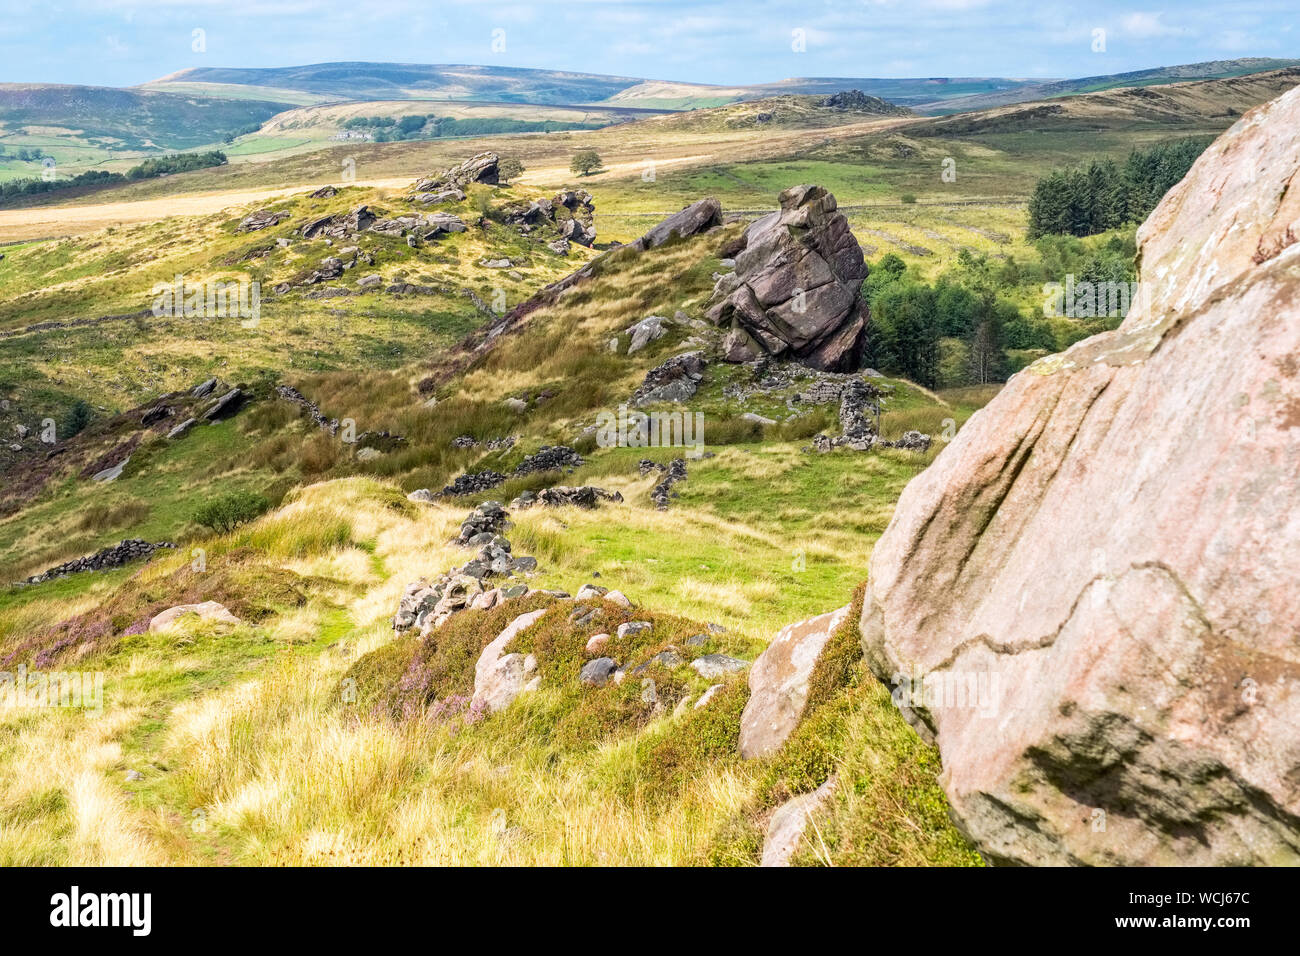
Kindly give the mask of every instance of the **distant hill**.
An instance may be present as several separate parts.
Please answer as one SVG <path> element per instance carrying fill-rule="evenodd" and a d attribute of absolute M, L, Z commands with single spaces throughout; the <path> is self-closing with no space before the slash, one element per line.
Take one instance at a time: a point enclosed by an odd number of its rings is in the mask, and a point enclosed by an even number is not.
<path fill-rule="evenodd" d="M 1297 65 L 1300 60 L 1244 58 L 1212 61 L 1076 79 L 1033 79 L 994 77 L 922 77 L 918 78 L 804 77 L 751 85 L 719 85 L 522 68 L 468 65 L 349 62 L 260 69 L 192 68 L 143 84 L 141 89 L 229 97 L 254 96 L 299 105 L 329 101 L 437 99 L 477 102 L 532 103 L 542 105 L 605 105 L 670 110 L 699 109 L 782 95 L 827 95 L 850 89 L 928 114 L 975 110 L 1112 88 L 1246 75 Z"/>
<path fill-rule="evenodd" d="M 1022 102 L 1101 91 L 1118 88 L 1157 85 L 1196 80 L 1228 78 L 1256 74 L 1300 65 L 1300 60 L 1252 57 L 1227 60 L 1220 60 L 1122 73 L 1053 81 L 1036 81 L 1008 89 L 940 99 L 919 105 L 920 112 L 947 112 L 980 110 Z"/>
<path fill-rule="evenodd" d="M 25 127 L 38 127 L 51 134 L 71 135 L 86 145 L 110 150 L 187 149 L 220 141 L 224 136 L 265 121 L 285 108 L 283 103 L 254 100 L 216 99 L 137 90 L 98 87 L 8 83 L 0 85 L 0 122 L 4 139 L 25 133 Z"/>
<path fill-rule="evenodd" d="M 446 99 L 468 101 L 524 102 L 545 105 L 582 104 L 602 101 L 642 81 L 638 79 L 549 70 L 469 65 L 446 65 L 346 62 L 263 69 L 197 68 L 184 70 L 144 85 L 144 89 L 166 89 L 180 83 L 189 89 L 200 89 L 200 83 L 228 89 L 213 89 L 213 95 L 228 95 L 230 86 L 256 86 L 269 90 L 297 91 L 340 100 Z"/>
<path fill-rule="evenodd" d="M 961 135 L 1025 131 L 1131 129 L 1148 126 L 1177 131 L 1181 127 L 1203 127 L 1207 121 L 1225 128 L 1244 112 L 1267 101 L 1300 84 L 1300 66 L 1263 73 L 1197 81 L 1108 89 L 1053 99 L 933 118 L 922 127 L 912 128 L 912 135 Z"/>
<path fill-rule="evenodd" d="M 642 125 L 660 130 L 702 131 L 707 130 L 781 128 L 815 128 L 862 121 L 873 116 L 910 116 L 912 111 L 856 90 L 836 92 L 828 96 L 798 95 L 790 94 L 740 102 L 718 107 L 675 113 L 640 121 Z"/>

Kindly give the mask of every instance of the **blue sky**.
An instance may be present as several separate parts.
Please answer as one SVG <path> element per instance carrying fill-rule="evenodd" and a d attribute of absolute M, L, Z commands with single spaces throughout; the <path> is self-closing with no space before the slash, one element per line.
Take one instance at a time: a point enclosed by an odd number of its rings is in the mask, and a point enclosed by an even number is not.
<path fill-rule="evenodd" d="M 725 84 L 770 81 L 792 76 L 959 76 L 1074 77 L 1241 56 L 1300 57 L 1296 0 L 1185 0 L 1175 5 L 1047 0 L 649 0 L 442 0 L 199 0 L 6 0 L 0 26 L 0 80 L 128 86 L 191 66 L 258 67 L 345 60 L 496 64 Z M 1105 30 L 1105 52 L 1093 51 L 1095 30 Z M 203 29 L 207 49 L 195 53 L 192 36 Z M 495 29 L 504 30 L 504 50 L 492 49 Z M 795 30 L 803 31 L 806 50 L 793 51 Z"/>

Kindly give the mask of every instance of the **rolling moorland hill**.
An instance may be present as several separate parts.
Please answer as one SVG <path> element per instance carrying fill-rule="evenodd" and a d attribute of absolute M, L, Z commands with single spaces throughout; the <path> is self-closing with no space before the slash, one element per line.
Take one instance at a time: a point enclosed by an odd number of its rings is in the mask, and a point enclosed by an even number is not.
<path fill-rule="evenodd" d="M 896 105 L 933 113 L 898 84 L 848 78 L 781 82 L 686 103 L 683 85 L 658 81 L 629 87 L 614 97 L 583 105 L 561 104 L 562 97 L 542 98 L 550 106 L 534 106 L 526 93 L 528 77 L 511 74 L 498 83 L 489 67 L 470 70 L 478 85 L 445 88 L 432 99 L 360 100 L 321 105 L 320 94 L 262 86 L 171 82 L 137 88 L 183 94 L 184 107 L 142 131 L 134 118 L 114 133 L 115 102 L 140 96 L 139 92 L 79 88 L 81 101 L 105 100 L 104 120 L 77 120 L 85 108 L 55 110 L 50 125 L 35 125 L 40 116 L 21 106 L 0 132 L 0 178 L 39 176 L 45 156 L 55 160 L 60 177 L 93 170 L 122 172 L 156 149 L 194 148 L 197 132 L 187 120 L 204 113 L 223 117 L 204 145 L 222 149 L 231 160 L 231 171 L 213 181 L 186 179 L 120 194 L 127 198 L 190 188 L 238 187 L 252 183 L 292 186 L 319 179 L 324 163 L 362 162 L 369 182 L 406 178 L 450 158 L 446 151 L 397 148 L 367 139 L 396 138 L 434 143 L 462 135 L 504 134 L 497 151 L 564 176 L 568 165 L 564 152 L 589 144 L 621 155 L 639 148 L 640 158 L 696 165 L 714 158 L 720 149 L 746 160 L 764 152 L 782 155 L 819 145 L 787 138 L 745 140 L 745 132 L 853 126 L 871 112 L 890 113 L 886 107 L 801 115 L 799 95 L 833 96 L 856 90 Z M 960 113 L 946 125 L 917 127 L 920 133 L 956 135 L 1053 129 L 1126 133 L 1180 126 L 1221 131 L 1240 112 L 1279 93 L 1277 71 L 1259 73 L 1271 60 L 1203 64 L 1145 72 L 1133 81 L 1143 83 L 1125 97 L 1106 99 L 1103 93 L 1041 92 L 1037 105 Z M 660 128 L 632 129 L 585 142 L 554 130 L 599 127 L 655 113 L 684 110 L 689 114 Z M 341 146 L 342 122 L 382 115 L 397 121 L 414 114 L 430 118 L 424 129 L 395 137 L 355 128 Z M 1228 72 L 1203 86 L 1195 98 L 1183 92 L 1141 99 L 1140 93 L 1180 89 L 1169 84 L 1199 75 L 1202 70 Z M 97 187 L 84 187 L 60 197 L 47 194 L 15 200 L 20 205 L 73 201 L 99 194 Z M 27 85 L 24 98 L 60 100 L 51 90 Z M 267 118 L 268 100 L 293 108 Z M 615 174 L 628 169 L 632 157 L 606 167 Z M 954 81 L 925 80 L 929 87 L 951 89 Z M 680 136 L 695 140 L 692 151 L 682 151 Z M 1079 90 L 1111 86 L 1102 77 Z M 771 102 L 771 109 L 746 105 L 757 98 Z M 706 133 L 722 137 L 711 144 L 697 140 Z M 776 121 L 757 118 L 772 112 Z"/>
<path fill-rule="evenodd" d="M 826 95 L 851 88 L 923 112 L 979 109 L 1011 103 L 1108 88 L 1242 75 L 1296 65 L 1294 60 L 1244 58 L 1184 65 L 1073 80 L 1046 81 L 1021 79 L 936 77 L 918 78 L 824 77 L 790 78 L 763 84 L 724 86 L 507 67 L 371 63 L 328 63 L 268 69 L 192 68 L 143 84 L 140 88 L 226 95 L 245 87 L 278 91 L 267 99 L 302 93 L 347 100 L 428 99 L 512 101 L 544 105 L 607 104 L 679 110 L 718 106 L 741 100 L 791 94 Z"/>
<path fill-rule="evenodd" d="M 563 185 L 571 176 L 567 162 L 578 148 L 596 148 L 605 163 L 588 182 L 598 195 L 601 214 L 667 212 L 709 192 L 742 208 L 757 208 L 793 177 L 828 182 L 846 205 L 912 194 L 924 201 L 1023 200 L 1034 177 L 1089 156 L 1118 158 L 1169 135 L 1216 135 L 1239 115 L 1296 84 L 1295 68 L 1242 77 L 1082 94 L 1075 97 L 945 117 L 873 115 L 852 110 L 812 110 L 818 121 L 810 126 L 800 117 L 804 107 L 752 113 L 746 104 L 615 125 L 604 129 L 493 137 L 493 149 L 526 164 L 523 181 L 546 187 Z M 274 136 L 252 133 L 228 147 L 235 161 L 224 167 L 61 197 L 51 194 L 24 200 L 23 205 L 89 205 L 140 200 L 191 193 L 287 189 L 330 180 L 347 163 L 361 182 L 397 184 L 427 169 L 452 164 L 464 153 L 460 140 L 330 144 L 319 140 L 306 151 L 271 159 L 293 136 L 283 129 Z M 52 215 L 47 224 L 24 216 L 22 228 L 0 210 L 0 239 L 63 235 L 76 213 Z M 954 182 L 942 182 L 934 171 L 947 156 L 955 159 L 961 172 Z M 646 223 L 609 223 L 617 238 L 633 238 Z M 95 229 L 114 221 L 107 207 L 87 219 Z M 770 163 L 775 173 L 744 189 L 752 174 Z M 774 121 L 748 125 L 748 116 L 773 111 Z M 236 161 L 243 147 L 266 161 L 256 163 Z M 649 162 L 657 166 L 654 182 L 642 181 Z M 144 219 L 165 214 L 145 208 Z"/>
<path fill-rule="evenodd" d="M 856 285 L 868 277 L 849 218 L 807 172 L 834 172 L 836 149 L 869 161 L 943 158 L 895 129 L 822 142 L 801 159 L 732 166 L 744 189 L 778 214 L 734 217 L 696 191 L 688 208 L 623 245 L 591 250 L 599 198 L 577 190 L 493 185 L 483 157 L 394 191 L 365 186 L 304 190 L 245 208 L 12 248 L 4 274 L 6 485 L 0 551 L 6 579 L 37 578 L 0 592 L 0 654 L 9 666 L 98 668 L 105 675 L 103 715 L 49 708 L 5 713 L 0 736 L 0 860 L 10 863 L 976 863 L 1115 855 L 1071 841 L 1088 808 L 1116 815 L 1116 836 L 1188 832 L 1147 786 L 1103 772 L 1090 728 L 1027 744 L 1037 802 L 1054 832 L 988 812 L 977 742 L 1002 738 L 924 706 L 899 709 L 882 681 L 908 665 L 906 595 L 860 585 L 869 561 L 891 575 L 909 528 L 957 528 L 957 545 L 925 554 L 942 575 L 992 574 L 962 587 L 1001 586 L 998 557 L 979 550 L 1043 486 L 1021 456 L 1044 415 L 1001 434 L 986 423 L 1008 417 L 997 384 L 934 392 L 897 377 L 814 371 L 785 357 L 836 367 L 866 329 Z M 1258 247 L 1234 249 L 1233 258 L 1262 291 L 1290 265 L 1291 208 L 1238 175 L 1205 190 L 1194 176 L 1141 233 L 1156 268 L 1220 223 L 1187 197 L 1217 197 L 1265 222 Z M 1225 860 L 1249 861 L 1240 828 L 1264 819 L 1268 854 L 1290 853 L 1274 801 L 1256 814 L 1251 774 L 1278 775 L 1227 754 L 1209 806 L 1184 806 Z M 139 307 L 179 273 L 185 283 L 259 278 L 270 290 L 257 317 L 159 314 Z M 702 452 L 606 440 L 623 408 L 704 415 Z M 955 484 L 955 521 L 926 521 L 926 492 L 953 464 L 947 441 L 988 443 L 991 478 Z M 832 278 L 817 284 L 811 316 L 798 309 L 781 243 L 805 240 Z M 1273 138 L 1267 182 L 1294 172 L 1294 124 L 1287 112 L 1257 135 Z M 1161 324 L 1162 356 L 1216 325 L 1169 313 Z M 98 572 L 40 573 L 124 538 L 140 540 L 111 551 Z M 1072 362 L 1046 357 L 1013 382 L 1059 387 Z M 1139 737 L 1124 740 L 1142 767 L 1188 766 Z M 683 177 L 631 200 L 667 204 L 699 182 Z M 1062 130 L 1035 162 L 1076 150 L 1080 133 Z M 1213 177 L 1236 141 L 1231 133 L 1198 169 Z M 1059 425 L 1041 447 L 1070 449 L 1070 431 Z M 1138 327 L 1114 340 L 1154 348 Z M 1260 306 L 1244 284 L 1235 316 Z M 41 436 L 45 417 L 56 421 L 55 448 Z M 1168 212 L 1189 201 L 1190 228 Z"/>
<path fill-rule="evenodd" d="M 15 130 L 38 127 L 45 136 L 56 137 L 63 133 L 73 134 L 90 147 L 113 150 L 180 150 L 219 142 L 223 136 L 262 122 L 283 111 L 283 103 L 261 100 L 230 100 L 146 91 L 95 87 L 0 83 L 0 119 L 8 145 Z"/>
<path fill-rule="evenodd" d="M 940 113 L 981 110 L 1021 102 L 1073 95 L 1123 87 L 1139 87 L 1202 80 L 1230 78 L 1300 66 L 1300 60 L 1279 58 L 1248 57 L 1228 60 L 1220 60 L 1058 81 L 1036 81 L 1005 91 L 954 97 L 944 101 L 918 105 L 918 112 Z"/>
<path fill-rule="evenodd" d="M 6 575 L 23 575 L 123 537 L 172 542 L 146 563 L 52 576 L 0 596 L 0 650 L 10 662 L 96 661 L 105 671 L 106 722 L 84 725 L 52 711 L 6 728 L 0 855 L 6 862 L 756 862 L 772 812 L 846 756 L 843 821 L 830 843 L 836 860 L 978 863 L 980 859 L 945 820 L 934 754 L 912 737 L 881 689 L 839 652 L 814 676 L 801 711 L 818 717 L 764 757 L 737 755 L 747 694 L 743 669 L 787 618 L 844 602 L 898 491 L 935 453 L 915 446 L 823 454 L 806 449 L 815 433 L 840 430 L 838 393 L 846 380 L 801 369 L 708 363 L 689 408 L 706 416 L 707 450 L 607 446 L 594 435 L 595 417 L 626 402 L 675 355 L 716 348 L 721 333 L 702 319 L 742 225 L 711 215 L 594 258 L 564 283 L 533 296 L 547 277 L 573 268 L 549 248 L 586 216 L 583 199 L 468 183 L 463 199 L 427 206 L 415 187 L 363 227 L 364 191 L 351 189 L 198 225 L 203 243 L 168 228 L 131 237 L 140 261 L 188 253 L 187 277 L 254 270 L 279 287 L 257 323 L 150 316 L 87 328 L 20 331 L 0 347 L 58 351 L 57 364 L 42 368 L 52 388 L 121 328 L 120 344 L 192 359 L 157 363 L 168 384 L 133 383 L 144 404 L 95 419 L 51 456 L 36 443 L 10 466 L 3 529 Z M 494 589 L 500 607 L 456 612 L 432 640 L 392 628 L 413 583 L 462 566 L 476 553 L 456 527 L 490 495 L 507 504 L 511 524 L 485 523 L 506 540 L 523 596 Z M 476 666 L 485 646 L 522 613 L 535 615 L 527 638 L 539 679 L 527 730 L 480 692 Z M 937 395 L 898 379 L 878 379 L 884 439 L 959 426 L 992 389 Z M 449 285 L 469 278 L 522 283 L 509 313 L 479 312 L 459 350 L 425 337 L 430 308 L 477 307 Z M 588 688 L 569 672 L 598 658 L 583 649 L 601 627 L 629 670 L 655 659 L 630 679 Z M 204 529 L 197 509 L 233 494 L 254 497 L 265 513 L 225 531 Z M 469 224 L 413 243 L 381 226 L 411 211 Z M 7 382 L 7 413 L 38 426 L 43 389 Z M 554 485 L 602 487 L 594 508 L 548 503 Z M 167 607 L 213 601 L 231 614 L 155 623 Z M 95 390 L 132 363 L 118 353 L 74 385 Z M 38 777 L 24 768 L 57 740 L 60 756 Z M 830 494 L 853 519 L 822 526 Z M 357 265 L 315 282 L 337 256 L 356 256 Z M 585 584 L 623 591 L 632 601 L 608 600 Z M 836 648 L 852 650 L 852 632 L 836 625 Z M 331 763 L 354 782 L 336 788 Z"/>

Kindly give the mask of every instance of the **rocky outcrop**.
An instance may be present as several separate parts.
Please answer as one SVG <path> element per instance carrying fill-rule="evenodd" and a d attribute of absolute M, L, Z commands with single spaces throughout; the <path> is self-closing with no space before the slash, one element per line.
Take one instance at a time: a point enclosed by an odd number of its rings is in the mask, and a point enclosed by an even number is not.
<path fill-rule="evenodd" d="M 363 203 L 347 214 L 325 216 L 309 221 L 297 230 L 300 236 L 305 239 L 322 238 L 344 238 L 368 229 L 376 220 L 376 215 Z"/>
<path fill-rule="evenodd" d="M 434 177 L 422 179 L 416 182 L 414 188 L 417 193 L 436 192 L 452 188 L 462 189 L 467 185 L 476 183 L 490 185 L 499 185 L 499 155 L 493 152 L 482 152 L 459 164 L 446 170 Z"/>
<path fill-rule="evenodd" d="M 228 418 L 237 413 L 245 403 L 247 396 L 242 389 L 237 387 L 231 389 L 218 398 L 198 417 L 202 420 L 214 422 Z"/>
<path fill-rule="evenodd" d="M 850 607 L 846 605 L 836 610 L 784 627 L 754 663 L 749 675 L 750 697 L 742 713 L 739 746 L 740 755 L 747 759 L 768 755 L 778 750 L 798 724 L 808 699 L 809 684 L 815 665 L 832 634 L 848 617 Z"/>
<path fill-rule="evenodd" d="M 236 228 L 236 232 L 247 232 L 258 231 L 272 227 L 289 217 L 289 213 L 284 211 L 274 211 L 262 209 L 252 212 L 241 221 Z"/>
<path fill-rule="evenodd" d="M 720 277 L 714 296 L 721 299 L 707 314 L 714 323 L 730 330 L 722 354 L 730 360 L 748 361 L 754 351 L 797 360 L 811 367 L 824 370 L 843 370 L 857 367 L 869 314 L 859 289 L 868 272 L 863 254 L 832 194 L 820 186 L 800 185 L 780 193 L 780 210 L 753 222 L 744 232 L 744 248 L 735 256 L 736 272 Z"/>
<path fill-rule="evenodd" d="M 944 766 L 943 783 L 959 825 L 991 861 L 1016 864 L 1300 864 L 1300 490 L 1300 191 L 1300 88 L 1244 116 L 1199 158 L 1186 178 L 1169 192 L 1138 233 L 1143 293 L 1120 327 L 1038 361 L 1017 375 L 904 490 L 892 521 L 873 551 L 861 628 L 867 661 L 920 732 L 937 740 Z"/>

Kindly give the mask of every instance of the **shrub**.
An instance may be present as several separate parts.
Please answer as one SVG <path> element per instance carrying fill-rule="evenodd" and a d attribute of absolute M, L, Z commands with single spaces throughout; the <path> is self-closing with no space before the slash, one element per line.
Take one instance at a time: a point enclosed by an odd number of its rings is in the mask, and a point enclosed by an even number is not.
<path fill-rule="evenodd" d="M 62 437 L 66 439 L 74 436 L 84 430 L 93 418 L 93 412 L 90 405 L 84 400 L 78 400 L 70 409 Z"/>
<path fill-rule="evenodd" d="M 208 501 L 195 512 L 194 519 L 200 525 L 216 533 L 225 534 L 265 513 L 270 507 L 269 501 L 262 495 L 246 491 L 239 491 L 226 494 Z"/>

